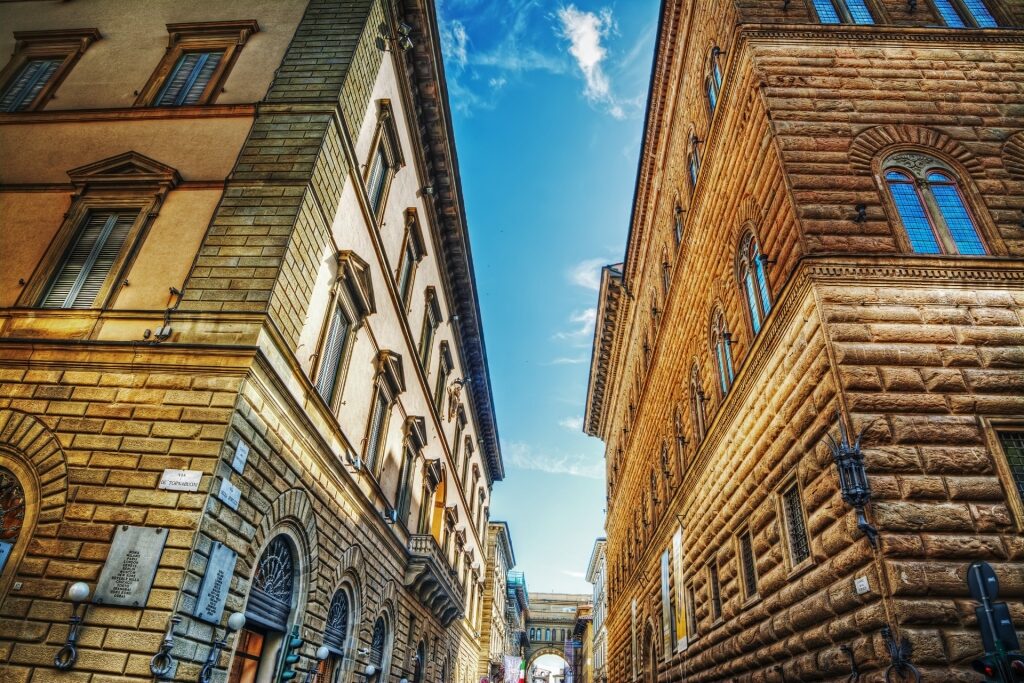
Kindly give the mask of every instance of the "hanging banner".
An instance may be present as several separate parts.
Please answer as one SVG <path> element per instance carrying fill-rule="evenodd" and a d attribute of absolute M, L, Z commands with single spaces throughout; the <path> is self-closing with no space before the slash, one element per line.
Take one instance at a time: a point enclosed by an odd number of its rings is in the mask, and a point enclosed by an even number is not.
<path fill-rule="evenodd" d="M 674 533 L 672 542 L 673 578 L 675 599 L 673 605 L 673 616 L 675 625 L 676 651 L 681 651 L 686 649 L 688 645 L 688 638 L 686 628 L 684 597 L 683 541 L 681 528 Z"/>
<path fill-rule="evenodd" d="M 674 618 L 671 607 L 670 566 L 670 550 L 665 550 L 661 557 L 661 576 L 662 622 L 663 652 L 667 654 L 673 652 L 674 641 L 673 636 Z"/>

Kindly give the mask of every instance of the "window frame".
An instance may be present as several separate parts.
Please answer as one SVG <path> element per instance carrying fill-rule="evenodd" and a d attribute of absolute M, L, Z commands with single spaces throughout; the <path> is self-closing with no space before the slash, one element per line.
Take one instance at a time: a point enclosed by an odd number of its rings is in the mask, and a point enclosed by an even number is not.
<path fill-rule="evenodd" d="M 760 597 L 759 578 L 756 565 L 757 557 L 754 547 L 754 540 L 753 533 L 748 525 L 744 525 L 735 533 L 735 550 L 739 566 L 739 577 L 741 581 L 744 599 L 743 605 L 748 605 L 757 601 Z M 748 569 L 744 558 L 743 545 L 744 536 L 748 540 L 750 549 L 752 575 L 748 575 Z M 751 588 L 749 584 L 753 584 L 753 591 Z"/>
<path fill-rule="evenodd" d="M 872 19 L 871 23 L 863 23 L 855 21 L 847 0 L 823 0 L 830 4 L 838 17 L 840 22 L 827 22 L 823 20 L 815 0 L 808 0 L 809 11 L 818 24 L 825 26 L 871 26 L 886 23 L 886 19 L 878 3 L 868 0 L 862 0 L 864 5 Z"/>
<path fill-rule="evenodd" d="M 423 318 L 417 353 L 419 361 L 425 375 L 429 373 L 430 365 L 438 329 L 444 320 L 440 305 L 435 288 L 431 286 L 426 288 Z"/>
<path fill-rule="evenodd" d="M 1006 22 L 1000 9 L 985 0 L 978 0 L 985 8 L 997 26 L 989 27 L 980 25 L 973 11 L 968 8 L 962 0 L 947 0 L 953 10 L 958 16 L 963 26 L 953 26 L 948 23 L 934 0 L 931 0 L 930 4 L 936 17 L 941 23 L 941 27 L 957 30 L 988 30 L 1006 27 Z"/>
<path fill-rule="evenodd" d="M 724 622 L 724 601 L 722 597 L 720 574 L 720 565 L 718 555 L 716 554 L 706 563 L 708 594 L 710 606 L 711 625 L 712 629 L 716 626 Z"/>
<path fill-rule="evenodd" d="M 234 66 L 241 49 L 252 35 L 260 30 L 256 19 L 231 21 L 172 23 L 166 25 L 168 33 L 168 44 L 165 53 L 135 100 L 134 107 L 179 108 L 183 106 L 201 106 L 214 104 Z M 196 103 L 179 105 L 157 104 L 157 100 L 167 80 L 174 71 L 180 59 L 187 53 L 223 51 L 221 59 Z"/>
<path fill-rule="evenodd" d="M 919 148 L 902 147 L 890 150 L 875 160 L 875 177 L 883 206 L 893 230 L 893 236 L 902 253 L 919 256 L 967 258 L 984 258 L 1006 255 L 1006 250 L 986 210 L 984 201 L 978 194 L 970 175 L 957 165 L 930 150 L 923 150 Z M 943 213 L 934 197 L 927 175 L 937 172 L 949 176 L 986 254 L 961 254 Z M 916 252 L 889 185 L 888 173 L 896 171 L 907 176 L 925 213 L 930 228 L 940 253 Z"/>
<path fill-rule="evenodd" d="M 742 234 L 736 256 L 736 276 L 741 298 L 747 311 L 747 319 L 752 337 L 756 338 L 764 328 L 774 306 L 768 272 L 764 265 L 760 243 L 753 229 L 748 227 Z M 749 287 L 753 290 L 748 292 L 748 277 Z"/>
<path fill-rule="evenodd" d="M 788 578 L 792 578 L 814 564 L 814 556 L 808 523 L 806 506 L 803 495 L 802 487 L 796 477 L 791 477 L 778 487 L 776 497 L 778 508 L 778 514 L 781 521 L 787 565 L 789 570 Z M 807 550 L 807 557 L 797 562 L 792 545 L 790 515 L 785 502 L 785 496 L 792 490 L 796 491 Z"/>
<path fill-rule="evenodd" d="M 377 122 L 363 170 L 363 188 L 366 196 L 368 212 L 376 221 L 380 222 L 386 208 L 388 196 L 394 176 L 406 164 L 401 148 L 400 139 L 390 98 L 377 100 Z M 375 160 L 379 152 L 383 152 L 387 167 L 375 207 L 369 184 Z"/>
<path fill-rule="evenodd" d="M 13 35 L 15 42 L 15 49 L 9 61 L 0 73 L 0 95 L 4 94 L 25 65 L 30 61 L 38 59 L 62 59 L 56 70 L 32 100 L 24 107 L 7 112 L 0 112 L 0 115 L 20 114 L 40 110 L 53 98 L 58 88 L 90 45 L 102 37 L 97 28 L 32 31 L 15 31 Z"/>
<path fill-rule="evenodd" d="M 362 457 L 363 469 L 371 475 L 378 482 L 383 468 L 386 453 L 387 435 L 392 415 L 399 396 L 405 390 L 404 377 L 402 370 L 401 357 L 391 351 L 380 351 L 375 362 L 376 371 L 362 447 Z M 371 454 L 371 437 L 375 413 L 382 395 L 385 401 L 378 442 Z"/>
<path fill-rule="evenodd" d="M 699 364 L 694 362 L 691 368 L 688 393 L 691 406 L 691 420 L 694 431 L 695 441 L 699 444 L 706 438 L 707 425 L 706 396 L 700 376 Z"/>
<path fill-rule="evenodd" d="M 689 580 L 684 581 L 684 606 L 685 618 L 687 626 L 687 641 L 690 645 L 701 636 L 696 610 L 696 592 L 692 576 Z"/>
<path fill-rule="evenodd" d="M 724 312 L 721 306 L 716 306 L 712 314 L 709 337 L 712 355 L 718 381 L 717 385 L 720 396 L 723 402 L 728 395 L 734 383 L 736 374 L 734 361 L 731 348 L 731 334 L 728 329 Z"/>
<path fill-rule="evenodd" d="M 415 208 L 408 208 L 405 213 L 405 233 L 403 237 L 398 266 L 395 272 L 395 284 L 399 297 L 406 309 L 406 313 L 410 312 L 415 280 L 419 264 L 427 256 L 421 228 Z M 408 269 L 408 278 L 403 283 L 405 270 Z"/>
<path fill-rule="evenodd" d="M 166 196 L 181 180 L 176 170 L 132 152 L 128 152 L 68 171 L 69 176 L 76 190 L 72 203 L 61 224 L 18 298 L 18 307 L 57 311 L 66 310 L 106 310 L 111 307 L 137 255 L 159 213 Z M 45 308 L 41 305 L 69 249 L 77 237 L 89 214 L 97 211 L 138 211 L 138 215 L 105 279 L 92 306 L 86 309 Z M 131 168 L 133 172 L 125 172 L 124 168 Z"/>
<path fill-rule="evenodd" d="M 983 418 L 984 430 L 990 451 L 994 457 L 996 473 L 1003 491 L 1015 530 L 1019 533 L 1024 532 L 1024 495 L 1018 490 L 1013 471 L 1008 460 L 1006 451 L 999 434 L 1005 432 L 1014 432 L 1024 434 L 1024 424 L 1020 421 Z"/>

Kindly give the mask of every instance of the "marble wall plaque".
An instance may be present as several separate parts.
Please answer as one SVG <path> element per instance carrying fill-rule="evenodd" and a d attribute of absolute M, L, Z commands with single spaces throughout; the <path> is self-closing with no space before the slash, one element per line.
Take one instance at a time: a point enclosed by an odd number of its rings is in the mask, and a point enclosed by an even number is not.
<path fill-rule="evenodd" d="M 202 471 L 192 470 L 164 469 L 159 483 L 158 488 L 167 490 L 176 491 L 194 492 L 198 490 L 202 476 Z"/>
<path fill-rule="evenodd" d="M 193 612 L 193 616 L 210 623 L 219 624 L 224 610 L 237 558 L 236 552 L 219 542 L 213 542 L 205 573 L 203 577 Z"/>
<path fill-rule="evenodd" d="M 249 446 L 245 441 L 240 439 L 236 447 L 236 449 L 232 463 L 232 468 L 240 474 L 244 473 L 244 469 L 246 465 L 249 452 Z"/>
<path fill-rule="evenodd" d="M 119 525 L 117 529 L 111 547 L 97 583 L 94 602 L 100 604 L 134 607 L 145 607 L 169 531 L 163 528 Z"/>
<path fill-rule="evenodd" d="M 239 488 L 226 479 L 222 479 L 218 493 L 218 497 L 222 502 L 233 510 L 237 510 L 240 501 L 241 493 Z"/>

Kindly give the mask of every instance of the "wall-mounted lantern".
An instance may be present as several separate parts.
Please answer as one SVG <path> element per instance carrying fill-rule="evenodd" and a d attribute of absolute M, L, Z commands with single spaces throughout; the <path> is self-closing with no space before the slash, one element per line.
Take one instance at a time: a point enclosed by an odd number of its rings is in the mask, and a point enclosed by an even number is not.
<path fill-rule="evenodd" d="M 839 441 L 830 435 L 826 436 L 839 478 L 841 496 L 846 503 L 855 509 L 857 517 L 857 526 L 867 537 L 872 547 L 877 547 L 878 531 L 866 520 L 865 507 L 871 498 L 871 490 L 860 445 L 863 430 L 857 437 L 854 443 L 850 444 L 850 439 L 841 416 L 837 411 L 839 427 Z"/>

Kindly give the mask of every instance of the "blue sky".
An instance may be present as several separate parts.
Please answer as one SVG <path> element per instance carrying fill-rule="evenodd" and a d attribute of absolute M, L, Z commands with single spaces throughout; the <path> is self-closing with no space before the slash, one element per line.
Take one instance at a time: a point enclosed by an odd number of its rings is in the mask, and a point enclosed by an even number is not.
<path fill-rule="evenodd" d="M 657 18 L 657 1 L 551 3 L 534 0 L 437 0 L 459 158 L 507 476 L 495 489 L 491 517 L 509 521 L 518 562 L 532 591 L 590 592 L 583 577 L 594 539 L 602 534 L 605 499 L 603 444 L 581 433 L 600 265 L 621 260 L 628 225 Z"/>

